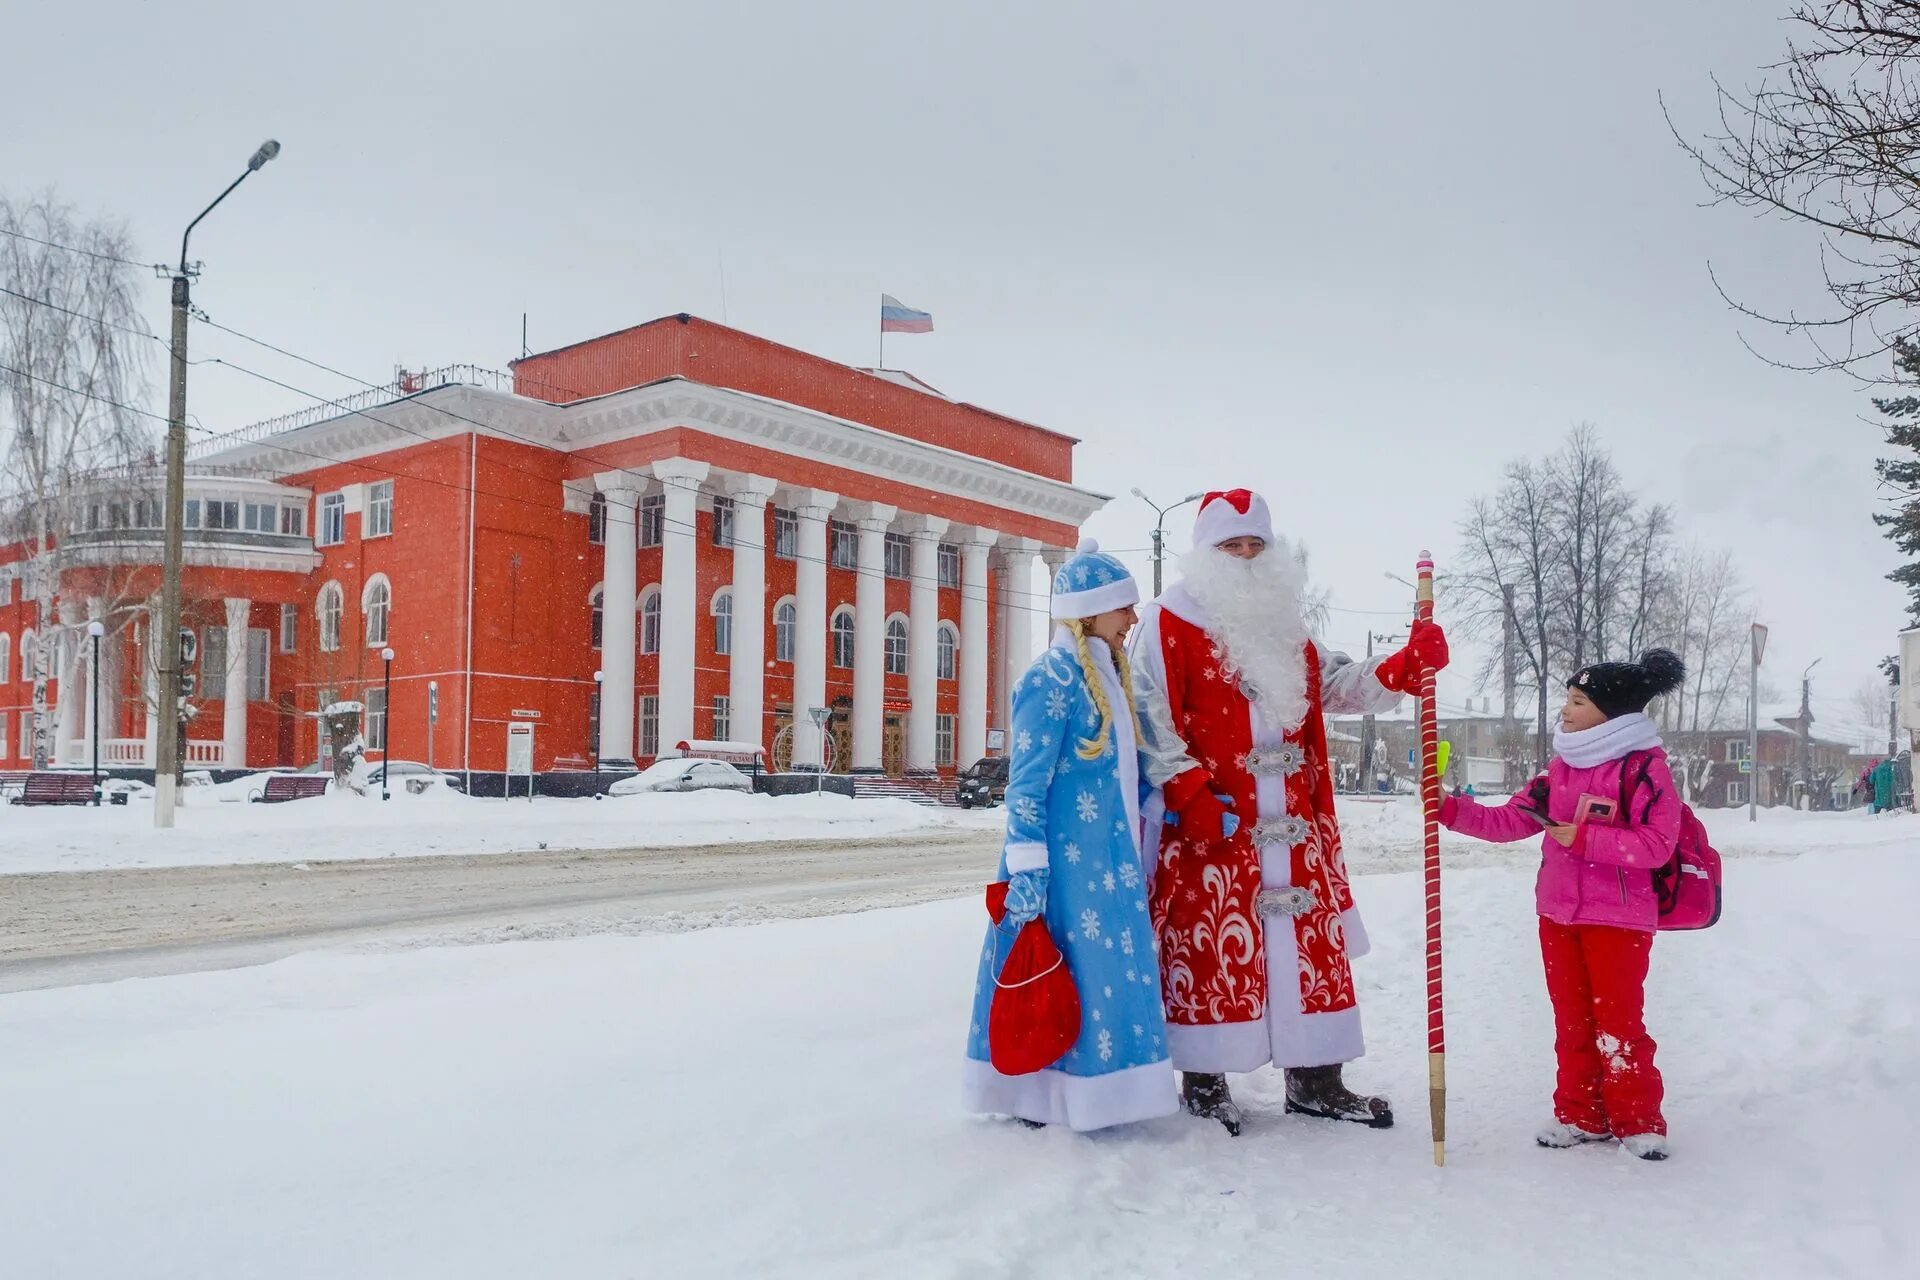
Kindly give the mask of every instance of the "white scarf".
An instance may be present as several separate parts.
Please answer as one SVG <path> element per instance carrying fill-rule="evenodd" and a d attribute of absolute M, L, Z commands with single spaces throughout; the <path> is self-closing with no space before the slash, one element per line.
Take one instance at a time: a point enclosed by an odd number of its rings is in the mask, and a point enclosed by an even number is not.
<path fill-rule="evenodd" d="M 1557 728 L 1553 739 L 1554 753 L 1576 768 L 1589 768 L 1619 759 L 1633 752 L 1662 747 L 1662 740 L 1654 723 L 1644 713 L 1631 713 L 1610 719 L 1589 729 L 1573 732 Z"/>

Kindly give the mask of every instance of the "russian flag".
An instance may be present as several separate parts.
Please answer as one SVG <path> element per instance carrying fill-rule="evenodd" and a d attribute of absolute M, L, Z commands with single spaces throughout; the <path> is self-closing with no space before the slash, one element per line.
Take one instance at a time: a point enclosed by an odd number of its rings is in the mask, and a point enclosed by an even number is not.
<path fill-rule="evenodd" d="M 930 313 L 909 308 L 890 295 L 883 295 L 881 301 L 881 333 L 927 333 L 933 330 L 932 318 Z"/>

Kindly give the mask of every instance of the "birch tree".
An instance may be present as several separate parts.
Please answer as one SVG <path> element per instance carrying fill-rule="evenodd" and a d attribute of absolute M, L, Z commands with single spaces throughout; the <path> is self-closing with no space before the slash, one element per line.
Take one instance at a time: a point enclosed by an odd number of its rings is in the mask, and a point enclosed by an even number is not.
<path fill-rule="evenodd" d="M 72 209 L 48 195 L 21 200 L 0 197 L 0 397 L 0 454 L 6 459 L 5 538 L 26 544 L 35 641 L 29 656 L 32 688 L 32 765 L 42 769 L 51 761 L 53 728 L 48 687 L 60 644 L 78 645 L 78 636 L 65 636 L 56 611 L 63 557 L 61 538 L 79 521 L 79 498 L 93 477 L 130 471 L 150 450 L 152 440 L 132 405 L 143 396 L 150 338 L 137 309 L 137 273 L 124 230 L 106 223 L 82 221 Z"/>

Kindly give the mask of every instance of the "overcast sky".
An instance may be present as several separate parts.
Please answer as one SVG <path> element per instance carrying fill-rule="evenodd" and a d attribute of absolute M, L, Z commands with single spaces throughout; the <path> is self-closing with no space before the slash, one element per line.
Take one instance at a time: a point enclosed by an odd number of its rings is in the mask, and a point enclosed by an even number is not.
<path fill-rule="evenodd" d="M 1766 671 L 1783 700 L 1816 657 L 1816 713 L 1833 729 L 1901 623 L 1894 551 L 1871 524 L 1877 434 L 1864 395 L 1843 379 L 1777 372 L 1748 354 L 1706 268 L 1761 305 L 1817 304 L 1816 248 L 1803 232 L 1699 205 L 1703 189 L 1661 121 L 1657 92 L 1692 126 L 1708 123 L 1711 72 L 1739 83 L 1780 53 L 1786 0 L 1624 0 L 1576 7 L 1519 0 L 1217 3 L 651 3 L 261 5 L 230 0 L 119 1 L 10 11 L 0 103 L 0 188 L 17 195 L 50 186 L 89 212 L 124 218 L 144 259 L 176 255 L 180 229 L 270 135 L 286 149 L 196 233 L 200 302 L 217 320 L 377 382 L 399 365 L 504 364 L 518 353 L 523 310 L 536 351 L 684 309 L 849 363 L 872 364 L 881 290 L 935 314 L 936 334 L 890 339 L 887 358 L 955 396 L 1081 436 L 1077 480 L 1116 499 L 1088 528 L 1110 548 L 1144 548 L 1152 515 L 1126 493 L 1137 483 L 1163 501 L 1202 487 L 1259 487 L 1336 594 L 1331 640 L 1357 651 L 1407 595 L 1389 580 L 1430 543 L 1446 568 L 1463 510 L 1513 456 L 1548 454 L 1575 422 L 1592 421 L 1644 496 L 1676 504 L 1685 534 L 1736 551 L 1774 636 Z M 193 371 L 192 412 L 216 430 L 303 406 L 299 397 L 213 364 Z M 357 388 L 196 326 L 197 346 L 325 396 Z M 149 320 L 165 332 L 166 284 L 153 281 Z"/>

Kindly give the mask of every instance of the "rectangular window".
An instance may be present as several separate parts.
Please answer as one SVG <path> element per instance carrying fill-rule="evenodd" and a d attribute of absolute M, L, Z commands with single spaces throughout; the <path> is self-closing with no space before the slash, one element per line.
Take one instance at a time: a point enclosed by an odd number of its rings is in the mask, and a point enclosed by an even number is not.
<path fill-rule="evenodd" d="M 246 503 L 244 510 L 244 527 L 246 531 L 270 534 L 277 533 L 279 519 L 279 510 L 275 505 L 267 504 Z"/>
<path fill-rule="evenodd" d="M 199 528 L 201 524 L 201 500 L 194 499 L 185 501 L 183 511 L 183 527 L 190 529 Z"/>
<path fill-rule="evenodd" d="M 210 530 L 227 531 L 236 531 L 240 529 L 241 511 L 238 501 L 218 500 L 207 500 L 204 504 L 205 523 L 204 527 Z"/>
<path fill-rule="evenodd" d="M 270 633 L 266 628 L 249 629 L 247 636 L 247 698 L 251 701 L 265 701 L 268 697 L 268 657 L 270 645 Z"/>
<path fill-rule="evenodd" d="M 128 504 L 124 502 L 109 502 L 107 510 L 109 527 L 115 529 L 124 529 L 130 527 L 130 513 Z"/>
<path fill-rule="evenodd" d="M 588 535 L 589 543 L 593 545 L 603 545 L 605 541 L 606 519 L 606 500 L 604 495 L 596 492 L 589 501 L 589 524 Z"/>
<path fill-rule="evenodd" d="M 280 534 L 298 537 L 305 535 L 305 508 L 298 506 L 285 506 L 280 509 Z"/>
<path fill-rule="evenodd" d="M 1748 758 L 1748 742 L 1744 739 L 1729 739 L 1726 744 L 1725 758 L 1726 762 L 1735 763 Z"/>
<path fill-rule="evenodd" d="M 13 577 L 10 571 L 0 571 L 0 605 L 11 604 L 13 597 Z"/>
<path fill-rule="evenodd" d="M 648 694 L 640 699 L 639 754 L 643 757 L 653 757 L 659 754 L 659 697 Z"/>
<path fill-rule="evenodd" d="M 320 496 L 317 523 L 317 543 L 323 546 L 339 545 L 344 542 L 345 498 L 343 493 L 336 492 Z"/>
<path fill-rule="evenodd" d="M 659 547 L 663 540 L 665 517 L 665 498 L 663 494 L 653 494 L 642 497 L 638 511 L 638 542 L 642 548 Z"/>
<path fill-rule="evenodd" d="M 9 716 L 7 712 L 0 712 L 0 759 L 7 759 L 10 751 L 10 741 L 7 736 Z"/>
<path fill-rule="evenodd" d="M 951 714 L 938 714 L 936 718 L 936 764 L 942 766 L 952 766 L 955 762 L 955 716 Z"/>
<path fill-rule="evenodd" d="M 829 525 L 830 541 L 830 562 L 833 568 L 848 569 L 858 568 L 858 531 L 855 526 L 832 520 Z"/>
<path fill-rule="evenodd" d="M 393 531 L 394 501 L 394 481 L 388 480 L 370 485 L 367 492 L 367 502 L 363 533 L 366 538 L 389 536 Z"/>
<path fill-rule="evenodd" d="M 377 685 L 365 689 L 362 699 L 365 707 L 364 736 L 368 750 L 385 752 L 386 748 L 386 694 L 383 686 Z"/>
<path fill-rule="evenodd" d="M 135 506 L 135 518 L 136 526 L 143 529 L 161 528 L 164 524 L 164 511 L 162 503 L 151 499 L 140 499 Z"/>
<path fill-rule="evenodd" d="M 911 540 L 904 534 L 887 533 L 885 537 L 884 554 L 885 576 L 894 580 L 906 580 L 910 575 L 911 553 Z"/>
<path fill-rule="evenodd" d="M 324 763 L 332 760 L 332 749 L 325 719 L 317 714 L 314 721 L 317 732 L 317 759 Z M 317 693 L 315 708 L 317 712 L 323 712 L 337 700 L 337 691 L 331 688 L 321 688 Z"/>
<path fill-rule="evenodd" d="M 20 746 L 19 756 L 24 760 L 31 760 L 34 753 L 34 714 L 29 711 L 22 711 L 19 738 Z"/>
<path fill-rule="evenodd" d="M 280 652 L 285 653 L 292 653 L 296 651 L 299 610 L 298 606 L 290 604 L 281 605 L 279 637 Z"/>
<path fill-rule="evenodd" d="M 92 503 L 88 505 L 85 523 L 85 530 L 89 532 L 100 530 L 102 524 L 102 505 L 98 503 Z"/>
<path fill-rule="evenodd" d="M 717 741 L 731 741 L 731 720 L 730 697 L 723 695 L 716 695 L 713 701 L 713 713 L 712 736 Z"/>
<path fill-rule="evenodd" d="M 943 588 L 958 588 L 960 584 L 960 558 L 958 546 L 944 543 L 939 545 L 937 554 L 938 574 L 938 587 Z"/>
<path fill-rule="evenodd" d="M 713 500 L 711 535 L 712 546 L 727 548 L 734 546 L 734 525 L 735 509 L 731 498 L 717 497 Z"/>
<path fill-rule="evenodd" d="M 794 511 L 775 508 L 774 516 L 774 554 L 776 558 L 793 559 L 797 558 L 797 545 L 798 521 Z"/>
<path fill-rule="evenodd" d="M 1732 807 L 1747 804 L 1747 784 L 1742 781 L 1731 781 L 1726 784 L 1727 804 Z"/>
<path fill-rule="evenodd" d="M 199 697 L 203 699 L 224 698 L 227 663 L 226 643 L 227 633 L 224 625 L 204 628 L 199 657 L 200 682 Z"/>

